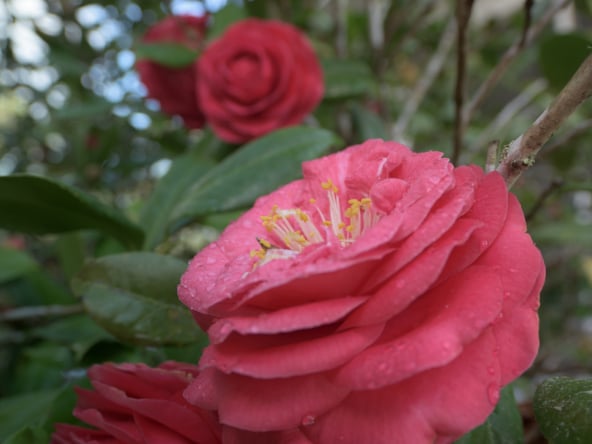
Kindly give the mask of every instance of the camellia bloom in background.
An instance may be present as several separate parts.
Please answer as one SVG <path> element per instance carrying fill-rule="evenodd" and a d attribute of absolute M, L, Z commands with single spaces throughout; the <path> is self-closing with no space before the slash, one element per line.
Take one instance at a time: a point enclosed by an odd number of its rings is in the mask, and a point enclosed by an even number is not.
<path fill-rule="evenodd" d="M 373 140 L 303 165 L 304 178 L 259 199 L 254 206 L 193 259 L 179 285 L 179 295 L 212 340 L 200 359 L 200 374 L 185 392 L 186 399 L 198 406 L 218 411 L 220 421 L 240 431 L 263 432 L 286 430 L 302 433 L 313 443 L 449 443 L 483 422 L 498 403 L 499 389 L 520 375 L 532 362 L 538 350 L 538 305 L 545 274 L 543 259 L 527 233 L 522 209 L 498 173 L 485 174 L 478 166 L 453 167 L 439 152 L 415 153 L 398 143 Z"/>
<path fill-rule="evenodd" d="M 212 444 L 221 442 L 221 429 L 214 414 L 188 404 L 182 396 L 182 392 L 198 373 L 197 368 L 191 365 L 169 361 L 162 364 L 155 369 L 140 363 L 128 364 L 110 364 L 96 365 L 90 368 L 88 374 L 95 391 L 77 388 L 78 400 L 74 415 L 79 419 L 97 428 L 92 429 L 66 424 L 56 424 L 56 431 L 52 437 L 51 444 L 98 443 L 189 443 Z"/>
<path fill-rule="evenodd" d="M 199 105 L 196 93 L 196 84 L 197 78 L 196 67 L 194 63 L 178 68 L 161 65 L 153 60 L 139 59 L 136 64 L 140 79 L 147 89 L 149 97 L 159 101 L 164 113 L 181 116 L 186 126 L 190 128 L 201 128 L 204 124 L 204 117 Z M 177 16 L 170 16 L 150 27 L 142 39 L 142 43 L 175 43 L 183 45 L 197 53 L 202 48 L 208 16 L 199 17 L 184 15 Z"/>
<path fill-rule="evenodd" d="M 221 37 L 208 46 L 198 61 L 199 78 L 197 87 L 200 103 L 207 120 L 218 137 L 228 142 L 243 143 L 279 128 L 297 124 L 318 105 L 322 97 L 324 88 L 322 71 L 318 60 L 306 37 L 295 27 L 284 22 L 247 19 L 231 25 Z"/>

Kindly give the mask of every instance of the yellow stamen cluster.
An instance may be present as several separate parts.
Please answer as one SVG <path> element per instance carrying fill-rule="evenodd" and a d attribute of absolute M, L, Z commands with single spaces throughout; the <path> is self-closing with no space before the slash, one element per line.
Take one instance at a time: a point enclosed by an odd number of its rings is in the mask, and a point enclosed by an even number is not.
<path fill-rule="evenodd" d="M 293 257 L 301 252 L 308 245 L 325 242 L 332 233 L 344 247 L 352 243 L 362 234 L 376 223 L 380 217 L 373 209 L 371 200 L 368 196 L 360 199 L 349 199 L 347 209 L 342 213 L 338 187 L 329 179 L 321 184 L 322 189 L 326 191 L 329 208 L 328 219 L 316 205 L 316 199 L 310 199 L 309 203 L 315 207 L 320 215 L 325 236 L 322 235 L 309 214 L 299 208 L 289 209 L 281 209 L 275 204 L 269 215 L 260 216 L 262 224 L 270 234 L 280 241 L 282 245 L 276 246 L 266 239 L 256 238 L 261 248 L 251 252 L 251 257 L 258 259 L 256 265 L 261 265 L 274 259 Z"/>

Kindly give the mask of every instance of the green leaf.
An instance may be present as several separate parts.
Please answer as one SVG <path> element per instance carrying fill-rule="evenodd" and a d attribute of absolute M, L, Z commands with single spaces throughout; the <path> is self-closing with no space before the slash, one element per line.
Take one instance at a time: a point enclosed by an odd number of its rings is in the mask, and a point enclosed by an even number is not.
<path fill-rule="evenodd" d="M 243 208 L 249 205 L 258 197 L 269 192 L 301 175 L 301 162 L 323 155 L 335 140 L 333 133 L 324 129 L 303 127 L 292 127 L 273 132 L 242 147 L 219 164 L 185 190 L 183 197 L 173 212 L 173 219 L 182 223 L 193 218 L 215 212 L 222 212 Z"/>
<path fill-rule="evenodd" d="M 20 354 L 15 364 L 15 373 L 11 382 L 10 393 L 27 392 L 57 388 L 62 386 L 64 381 L 63 372 L 73 366 L 73 359 L 72 354 L 67 347 L 47 342 L 43 342 L 24 348 Z"/>
<path fill-rule="evenodd" d="M 495 409 L 486 421 L 486 422 L 461 438 L 455 444 L 516 444 L 524 442 L 523 434 L 522 419 L 514 398 L 513 391 L 511 386 L 507 386 L 501 390 L 500 399 Z"/>
<path fill-rule="evenodd" d="M 179 302 L 176 292 L 176 288 L 182 274 L 186 268 L 186 263 L 172 257 L 151 253 L 134 252 L 102 257 L 85 265 L 72 282 L 73 290 L 80 296 L 87 311 L 99 325 L 121 340 L 137 344 L 154 345 L 181 345 L 199 341 L 202 334 L 196 325 L 188 309 Z"/>
<path fill-rule="evenodd" d="M 222 35 L 229 26 L 238 21 L 247 18 L 247 13 L 243 8 L 233 3 L 227 3 L 226 6 L 213 15 L 212 22 L 208 29 L 207 37 L 210 41 L 217 38 Z"/>
<path fill-rule="evenodd" d="M 198 148 L 185 155 L 177 157 L 173 162 L 169 171 L 157 184 L 153 192 L 144 207 L 140 218 L 141 224 L 146 231 L 146 237 L 144 245 L 144 249 L 152 249 L 162 241 L 170 232 L 171 213 L 177 204 L 184 198 L 184 194 L 188 188 L 206 174 L 215 164 L 210 160 L 205 159 Z"/>
<path fill-rule="evenodd" d="M 80 360 L 88 350 L 96 344 L 102 341 L 115 341 L 115 338 L 99 326 L 85 313 L 80 315 L 70 316 L 36 328 L 31 331 L 31 336 L 57 342 L 61 344 L 67 345 L 74 351 L 76 360 Z"/>
<path fill-rule="evenodd" d="M 539 55 L 539 61 L 544 75 L 552 88 L 559 90 L 565 86 L 585 58 L 592 53 L 592 40 L 583 34 L 575 33 L 569 34 L 554 34 L 543 41 L 540 46 Z"/>
<path fill-rule="evenodd" d="M 135 47 L 135 55 L 138 60 L 144 59 L 172 68 L 182 68 L 190 65 L 196 60 L 199 55 L 197 51 L 193 50 L 182 44 L 171 42 L 160 42 L 158 43 L 138 43 Z"/>
<path fill-rule="evenodd" d="M 97 97 L 95 98 L 91 98 L 83 103 L 70 103 L 64 107 L 52 112 L 52 118 L 65 120 L 74 119 L 81 121 L 82 119 L 101 118 L 106 115 L 110 115 L 113 107 L 113 104 L 103 99 Z"/>
<path fill-rule="evenodd" d="M 103 204 L 91 196 L 77 189 L 49 179 L 37 176 L 22 174 L 0 177 L 0 228 L 34 234 L 40 234 L 59 233 L 82 229 L 96 229 L 107 235 L 111 235 L 128 247 L 136 247 L 141 245 L 144 235 L 140 228 L 128 220 L 119 212 L 114 209 Z"/>
<path fill-rule="evenodd" d="M 267 18 L 267 6 L 269 2 L 266 0 L 250 0 L 246 2 L 245 1 L 244 5 L 250 16 L 261 18 Z"/>
<path fill-rule="evenodd" d="M 554 444 L 584 444 L 589 443 L 592 436 L 592 379 L 584 379 L 580 380 L 567 377 L 556 377 L 545 380 L 537 389 L 534 398 L 534 412 L 541 431 L 546 438 Z"/>
<path fill-rule="evenodd" d="M 27 254 L 21 251 L 8 248 L 4 248 L 0 247 L 0 284 L 20 277 L 37 268 L 36 262 Z"/>
<path fill-rule="evenodd" d="M 352 109 L 352 113 L 354 128 L 360 141 L 376 138 L 384 139 L 388 139 L 384 123 L 378 115 L 367 108 L 355 103 Z"/>
<path fill-rule="evenodd" d="M 47 416 L 54 401 L 62 391 L 60 390 L 49 390 L 45 391 L 39 391 L 0 399 L 0 442 L 4 442 L 4 440 L 15 433 L 20 431 L 23 427 L 41 425 Z"/>
<path fill-rule="evenodd" d="M 25 427 L 9 437 L 3 444 L 46 444 L 50 439 L 49 433 L 44 429 L 40 427 Z"/>
<path fill-rule="evenodd" d="M 374 82 L 372 73 L 368 65 L 358 60 L 327 59 L 322 61 L 322 66 L 324 74 L 325 91 L 324 98 L 329 99 L 340 99 L 367 94 L 374 88 Z"/>

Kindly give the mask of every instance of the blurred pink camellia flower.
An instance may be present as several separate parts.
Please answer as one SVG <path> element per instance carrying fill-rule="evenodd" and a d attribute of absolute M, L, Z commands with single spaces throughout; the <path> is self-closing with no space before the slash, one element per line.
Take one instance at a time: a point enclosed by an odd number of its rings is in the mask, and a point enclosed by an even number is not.
<path fill-rule="evenodd" d="M 135 63 L 140 79 L 147 89 L 149 97 L 158 100 L 163 111 L 169 115 L 178 115 L 182 117 L 185 124 L 188 128 L 202 128 L 205 121 L 197 99 L 196 90 L 197 73 L 195 64 L 191 63 L 187 66 L 176 68 L 162 65 L 152 60 L 140 59 Z M 169 16 L 152 26 L 142 38 L 142 43 L 175 43 L 182 44 L 188 48 L 197 52 L 203 47 L 208 16 L 198 17 L 187 15 Z"/>
<path fill-rule="evenodd" d="M 449 443 L 484 422 L 499 400 L 499 390 L 520 375 L 532 362 L 538 350 L 538 305 L 546 270 L 540 253 L 528 235 L 521 207 L 498 173 L 486 174 L 477 166 L 454 167 L 438 152 L 415 153 L 399 143 L 371 140 L 341 152 L 302 164 L 304 177 L 262 198 L 192 260 L 178 287 L 180 300 L 191 309 L 196 320 L 208 332 L 211 342 L 202 355 L 199 374 L 184 393 L 188 401 L 200 407 L 217 411 L 222 423 L 246 434 L 251 433 L 298 432 L 314 443 Z"/>
<path fill-rule="evenodd" d="M 314 51 L 305 36 L 296 28 L 290 24 L 277 21 L 266 21 L 252 18 L 239 21 L 229 27 L 223 35 L 208 46 L 198 61 L 199 78 L 196 85 L 203 112 L 216 135 L 227 142 L 243 143 L 280 128 L 300 123 L 320 102 L 324 89 L 322 70 Z"/>
<path fill-rule="evenodd" d="M 155 368 L 140 363 L 96 365 L 90 368 L 88 373 L 94 390 L 76 388 L 78 399 L 74 414 L 80 420 L 97 428 L 92 429 L 66 424 L 56 424 L 56 431 L 52 437 L 51 444 L 71 444 L 114 443 L 132 444 L 148 443 L 187 444 L 191 443 L 208 444 L 216 444 L 221 442 L 221 429 L 214 414 L 191 405 L 182 397 L 182 392 L 198 373 L 197 367 L 191 365 L 169 361 Z"/>

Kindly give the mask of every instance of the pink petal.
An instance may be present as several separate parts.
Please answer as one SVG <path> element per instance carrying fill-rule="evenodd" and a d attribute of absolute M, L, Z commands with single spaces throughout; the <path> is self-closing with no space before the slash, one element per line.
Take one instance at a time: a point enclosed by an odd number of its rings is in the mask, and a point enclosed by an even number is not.
<path fill-rule="evenodd" d="M 346 298 L 330 299 L 289 307 L 257 316 L 247 317 L 229 317 L 216 322 L 208 331 L 210 341 L 215 344 L 223 342 L 231 333 L 248 334 L 265 334 L 282 333 L 318 327 L 318 326 L 331 324 L 341 319 L 366 300 L 366 297 L 344 297 Z"/>
<path fill-rule="evenodd" d="M 189 402 L 199 405 L 216 403 L 221 423 L 237 428 L 257 432 L 292 429 L 334 407 L 348 395 L 348 389 L 331 383 L 323 374 L 267 380 L 260 380 L 234 374 L 227 375 L 217 371 L 207 374 L 208 380 L 198 379 L 188 387 L 184 395 Z M 216 388 L 215 399 L 204 399 L 204 393 L 200 385 L 208 384 Z M 206 396 L 212 396 L 210 391 Z"/>
<path fill-rule="evenodd" d="M 351 359 L 374 342 L 382 332 L 383 326 L 379 324 L 358 328 L 354 328 L 332 334 L 326 331 L 321 331 L 317 334 L 311 339 L 294 342 L 285 337 L 275 338 L 279 345 L 266 346 L 263 338 L 252 338 L 234 337 L 219 345 L 212 345 L 205 349 L 200 360 L 200 368 L 215 367 L 226 373 L 236 373 L 265 379 L 274 378 L 282 378 L 319 372 L 336 368 Z"/>
<path fill-rule="evenodd" d="M 433 443 L 438 439 L 439 443 L 449 443 L 483 422 L 495 406 L 499 395 L 499 372 L 493 351 L 497 345 L 491 332 L 485 332 L 479 339 L 470 344 L 458 358 L 446 366 L 423 372 L 398 384 L 378 390 L 354 392 L 334 409 L 317 419 L 313 425 L 300 428 L 313 442 L 355 444 L 363 443 L 384 444 Z"/>
<path fill-rule="evenodd" d="M 227 444 L 289 444 L 313 444 L 300 430 L 296 429 L 286 431 L 272 432 L 250 432 L 226 426 L 223 429 L 222 443 Z"/>
<path fill-rule="evenodd" d="M 429 289 L 437 278 L 446 263 L 448 257 L 455 247 L 464 243 L 478 226 L 475 221 L 468 221 L 463 219 L 459 221 L 437 242 L 428 248 L 418 257 L 380 287 L 374 295 L 369 298 L 367 302 L 352 313 L 344 324 L 342 328 L 379 322 L 384 322 L 403 310 L 411 303 Z"/>
<path fill-rule="evenodd" d="M 77 418 L 106 432 L 120 441 L 127 443 L 141 443 L 141 437 L 135 425 L 131 419 L 131 415 L 125 416 L 108 412 L 102 412 L 96 409 L 91 408 L 87 409 L 76 407 L 74 410 L 74 414 Z"/>
<path fill-rule="evenodd" d="M 171 444 L 181 444 L 202 443 L 202 441 L 198 440 L 199 426 L 194 426 L 194 439 L 189 439 L 176 434 L 173 428 L 165 428 L 162 425 L 140 415 L 134 415 L 134 421 L 140 433 L 142 438 L 141 442 L 145 444 L 160 444 L 164 443 Z M 216 442 L 214 441 L 207 441 L 213 444 Z"/>
<path fill-rule="evenodd" d="M 444 280 L 453 274 L 465 268 L 476 261 L 478 257 L 492 245 L 504 226 L 508 211 L 508 192 L 503 178 L 498 173 L 494 172 L 484 176 L 475 193 L 475 202 L 471 209 L 465 214 L 463 218 L 482 222 L 479 229 L 475 230 L 469 241 L 455 249 L 451 255 L 440 277 L 440 281 Z"/>
<path fill-rule="evenodd" d="M 456 186 L 439 200 L 432 209 L 428 217 L 421 226 L 398 246 L 396 252 L 386 260 L 382 261 L 381 265 L 374 273 L 368 284 L 377 285 L 392 276 L 404 266 L 414 259 L 430 245 L 441 237 L 457 222 L 458 218 L 468 210 L 473 203 L 474 199 L 475 178 L 463 173 L 472 171 L 468 169 L 454 170 L 457 177 Z M 367 292 L 369 285 L 365 286 Z"/>
<path fill-rule="evenodd" d="M 355 390 L 374 389 L 395 383 L 425 370 L 445 365 L 456 358 L 467 344 L 474 340 L 498 315 L 502 308 L 503 291 L 499 276 L 485 267 L 473 266 L 425 294 L 399 315 L 387 322 L 391 332 L 385 332 L 388 337 L 359 354 L 338 371 L 336 381 Z"/>

